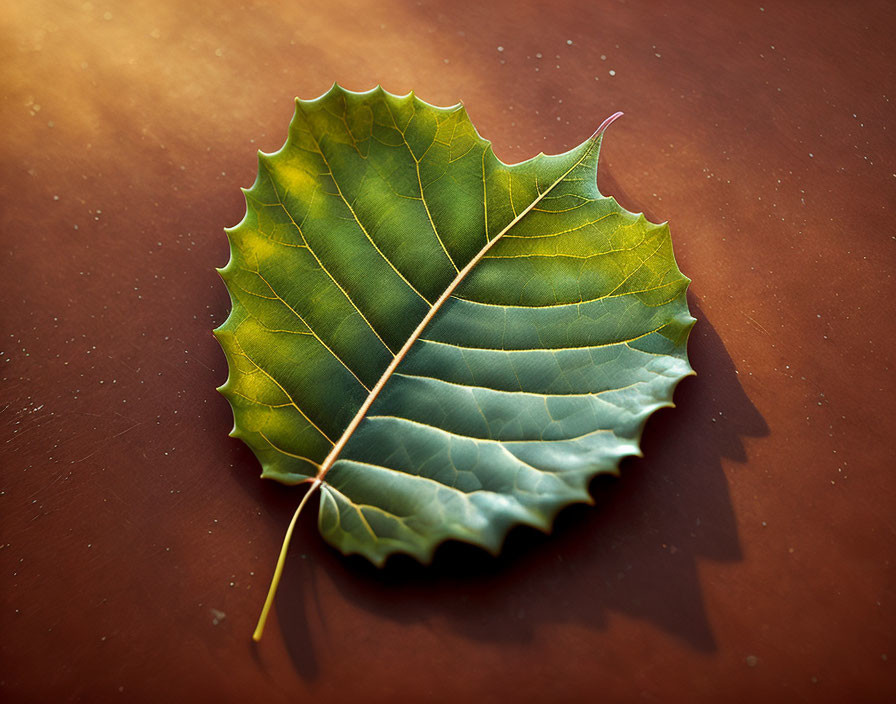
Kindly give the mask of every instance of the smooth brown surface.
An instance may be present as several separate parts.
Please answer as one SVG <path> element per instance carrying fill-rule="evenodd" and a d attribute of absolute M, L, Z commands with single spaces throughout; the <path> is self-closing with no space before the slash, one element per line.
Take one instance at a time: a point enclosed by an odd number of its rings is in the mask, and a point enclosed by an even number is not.
<path fill-rule="evenodd" d="M 892 2 L 651 3 L 340 3 L 17 2 L 2 8 L 2 241 L 3 271 L 0 529 L 0 697 L 5 701 L 615 701 L 892 701 L 896 694 L 894 554 L 894 347 L 896 15 Z M 616 109 L 627 112 L 605 138 L 600 189 L 656 221 L 670 220 L 680 268 L 693 279 L 691 301 L 698 320 L 689 348 L 698 377 L 682 382 L 674 408 L 649 422 L 642 460 L 624 462 L 622 479 L 595 482 L 596 506 L 564 511 L 551 537 L 518 528 L 499 560 L 464 545 L 445 546 L 430 569 L 397 559 L 381 573 L 359 559 L 342 559 L 320 540 L 311 514 L 300 523 L 269 631 L 258 648 L 249 641 L 284 530 L 301 492 L 260 481 L 255 457 L 228 436 L 231 410 L 214 388 L 226 378 L 225 360 L 210 332 L 228 313 L 228 297 L 214 270 L 229 256 L 222 228 L 240 221 L 258 147 L 271 152 L 283 143 L 295 96 L 317 97 L 335 80 L 356 91 L 377 85 L 446 106 L 462 99 L 477 127 L 506 161 L 575 146 Z"/>

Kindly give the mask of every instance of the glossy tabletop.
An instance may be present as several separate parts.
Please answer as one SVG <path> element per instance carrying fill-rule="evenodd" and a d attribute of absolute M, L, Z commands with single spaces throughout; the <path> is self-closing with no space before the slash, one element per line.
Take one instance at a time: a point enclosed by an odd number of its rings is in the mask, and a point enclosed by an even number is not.
<path fill-rule="evenodd" d="M 0 696 L 7 702 L 674 701 L 892 701 L 896 696 L 894 383 L 896 206 L 896 9 L 891 2 L 484 2 L 64 2 L 12 0 L 1 10 L 0 213 L 3 271 L 0 364 Z M 626 112 L 604 138 L 598 186 L 629 209 L 670 224 L 679 266 L 693 280 L 688 300 L 697 319 L 688 350 L 698 376 L 682 381 L 671 408 L 648 421 L 643 458 L 624 461 L 621 478 L 593 482 L 594 507 L 575 506 L 562 512 L 551 536 L 516 528 L 499 559 L 460 543 L 443 546 L 430 568 L 396 557 L 382 570 L 339 555 L 320 539 L 312 513 L 300 520 L 269 629 L 257 646 L 250 639 L 285 528 L 302 492 L 260 480 L 257 459 L 229 433 L 231 409 L 215 389 L 227 377 L 224 356 L 211 334 L 230 307 L 216 270 L 229 256 L 223 228 L 241 220 L 259 149 L 271 152 L 283 144 L 295 97 L 316 98 L 335 81 L 354 91 L 381 85 L 444 106 L 462 100 L 475 124 L 505 162 L 572 148 L 616 109 Z"/>

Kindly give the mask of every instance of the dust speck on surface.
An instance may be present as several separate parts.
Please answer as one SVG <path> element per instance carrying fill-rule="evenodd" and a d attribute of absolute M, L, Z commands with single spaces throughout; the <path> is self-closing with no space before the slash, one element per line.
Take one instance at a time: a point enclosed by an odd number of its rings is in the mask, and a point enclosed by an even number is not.
<path fill-rule="evenodd" d="M 750 655 L 745 658 L 746 664 L 750 667 L 755 667 L 758 663 L 758 658 L 754 655 Z"/>

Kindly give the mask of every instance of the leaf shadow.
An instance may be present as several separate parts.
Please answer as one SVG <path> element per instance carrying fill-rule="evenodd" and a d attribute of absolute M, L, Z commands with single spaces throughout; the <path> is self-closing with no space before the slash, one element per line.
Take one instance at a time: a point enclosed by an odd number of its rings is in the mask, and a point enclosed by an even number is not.
<path fill-rule="evenodd" d="M 596 477 L 591 487 L 596 506 L 573 506 L 561 512 L 549 537 L 527 527 L 514 528 L 498 558 L 472 546 L 450 541 L 440 547 L 430 567 L 403 556 L 392 557 L 382 570 L 359 557 L 343 558 L 316 538 L 310 521 L 299 539 L 310 560 L 289 556 L 276 611 L 288 650 L 302 677 L 315 677 L 313 647 L 307 627 L 309 603 L 303 598 L 313 571 L 323 570 L 345 599 L 379 617 L 401 623 L 436 621 L 473 639 L 500 642 L 531 640 L 541 623 L 569 622 L 607 631 L 610 611 L 649 622 L 699 652 L 714 653 L 717 647 L 704 602 L 697 569 L 700 558 L 729 563 L 743 558 L 722 460 L 746 461 L 743 438 L 767 436 L 768 426 L 739 384 L 735 366 L 695 297 L 689 294 L 691 309 L 698 320 L 689 344 L 689 356 L 699 376 L 685 379 L 676 392 L 677 409 L 662 409 L 648 422 L 642 442 L 645 458 L 624 460 L 620 477 Z"/>

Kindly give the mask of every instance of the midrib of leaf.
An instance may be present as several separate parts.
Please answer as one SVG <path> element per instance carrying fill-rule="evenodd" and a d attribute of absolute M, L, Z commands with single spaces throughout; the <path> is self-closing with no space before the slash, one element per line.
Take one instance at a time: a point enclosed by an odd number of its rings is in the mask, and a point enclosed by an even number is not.
<path fill-rule="evenodd" d="M 555 187 L 588 157 L 597 144 L 600 134 L 599 130 L 592 136 L 589 146 L 578 160 L 560 176 L 544 191 L 480 250 L 458 273 L 445 290 L 435 302 L 385 370 L 341 436 L 322 463 L 315 479 L 317 486 L 323 481 L 325 476 L 358 426 L 362 422 L 368 411 L 395 370 L 422 334 L 424 330 L 455 290 L 483 258 L 486 253 L 512 228 L 523 218 Z"/>
<path fill-rule="evenodd" d="M 343 433 L 319 467 L 317 475 L 309 480 L 311 485 L 299 504 L 293 516 L 283 541 L 274 574 L 253 638 L 256 642 L 261 639 L 266 621 L 278 587 L 295 524 L 308 499 L 323 483 L 326 475 L 382 390 L 396 369 L 429 324 L 456 289 L 498 241 L 533 209 L 549 193 L 589 156 L 599 143 L 601 135 L 612 122 L 623 115 L 620 111 L 605 120 L 589 139 L 589 145 L 580 158 L 543 191 L 521 212 L 494 237 L 489 240 L 487 232 L 488 222 L 487 211 L 485 221 L 487 243 L 458 273 L 438 299 L 431 305 L 430 309 L 389 364 Z M 346 204 L 367 238 L 379 249 L 364 229 L 336 183 L 341 198 Z M 318 142 L 317 147 L 335 181 L 335 177 Z M 396 268 L 396 271 L 414 292 L 419 294 Z"/>

